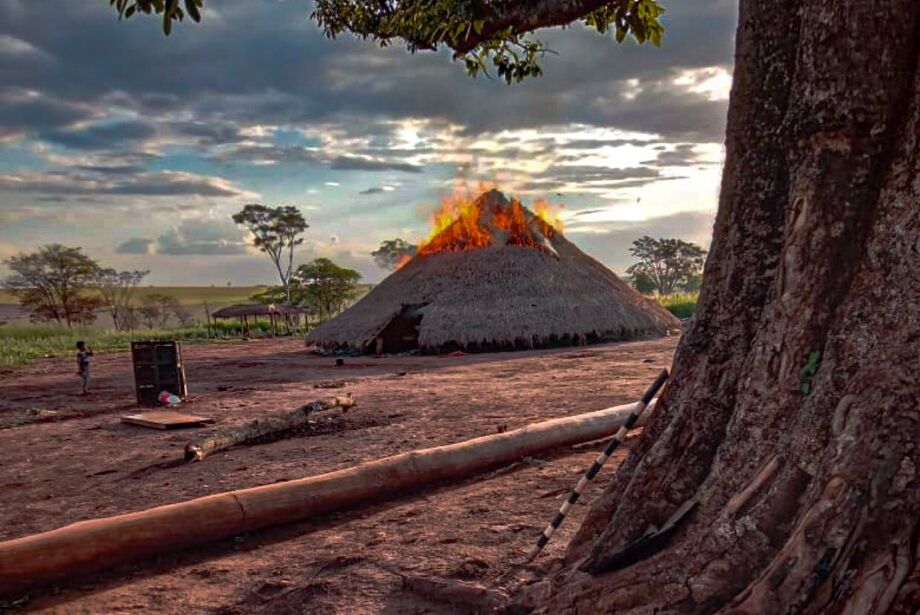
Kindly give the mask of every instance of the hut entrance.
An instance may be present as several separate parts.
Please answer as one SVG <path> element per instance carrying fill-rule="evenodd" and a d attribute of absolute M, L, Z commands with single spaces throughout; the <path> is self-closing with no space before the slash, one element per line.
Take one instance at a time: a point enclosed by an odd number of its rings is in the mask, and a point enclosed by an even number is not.
<path fill-rule="evenodd" d="M 376 346 L 375 350 L 377 354 L 406 352 L 418 349 L 419 328 L 423 315 L 423 308 L 429 304 L 417 304 L 403 305 L 402 310 L 381 330 L 376 339 Z"/>

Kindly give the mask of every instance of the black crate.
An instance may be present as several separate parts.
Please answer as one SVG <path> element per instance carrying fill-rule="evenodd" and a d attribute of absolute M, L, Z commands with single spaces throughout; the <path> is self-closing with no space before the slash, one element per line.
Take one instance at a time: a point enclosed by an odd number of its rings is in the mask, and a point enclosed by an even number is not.
<path fill-rule="evenodd" d="M 139 404 L 157 404 L 159 393 L 165 390 L 183 399 L 187 397 L 187 385 L 181 357 L 181 345 L 174 341 L 138 341 L 131 344 L 133 366 L 137 400 Z"/>

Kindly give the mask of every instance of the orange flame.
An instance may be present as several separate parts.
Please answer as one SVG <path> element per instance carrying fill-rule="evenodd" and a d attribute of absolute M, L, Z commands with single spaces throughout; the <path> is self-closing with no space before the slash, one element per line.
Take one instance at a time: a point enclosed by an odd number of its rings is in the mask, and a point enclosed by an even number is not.
<path fill-rule="evenodd" d="M 529 213 L 520 201 L 513 198 L 508 202 L 488 199 L 487 193 L 495 187 L 490 184 L 480 183 L 474 193 L 466 184 L 458 184 L 452 194 L 442 197 L 440 206 L 432 217 L 430 236 L 419 244 L 418 255 L 449 251 L 468 251 L 495 245 L 507 245 L 528 247 L 543 251 L 553 251 L 547 241 L 563 229 L 560 208 L 552 206 L 545 200 L 535 201 L 535 214 Z M 408 259 L 398 265 L 402 266 Z"/>
<path fill-rule="evenodd" d="M 564 222 L 562 214 L 563 205 L 554 205 L 543 199 L 537 199 L 533 205 L 533 211 L 537 216 L 560 233 L 564 231 Z"/>

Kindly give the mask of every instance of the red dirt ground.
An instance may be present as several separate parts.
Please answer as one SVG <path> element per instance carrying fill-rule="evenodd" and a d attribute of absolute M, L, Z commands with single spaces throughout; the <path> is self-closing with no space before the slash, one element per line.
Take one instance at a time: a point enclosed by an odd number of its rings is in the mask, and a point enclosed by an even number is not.
<path fill-rule="evenodd" d="M 157 468 L 157 464 L 180 457 L 185 443 L 210 428 L 162 432 L 119 423 L 119 415 L 134 409 L 130 357 L 126 352 L 96 355 L 93 394 L 82 399 L 71 360 L 49 360 L 0 374 L 0 428 L 0 509 L 0 539 L 9 539 L 83 520 L 137 510 L 224 491 L 319 474 L 404 451 L 455 442 L 551 418 L 570 415 L 634 401 L 662 367 L 669 367 L 677 337 L 656 340 L 554 350 L 444 357 L 346 358 L 344 367 L 335 367 L 333 359 L 306 353 L 301 340 L 292 339 L 186 347 L 184 352 L 191 397 L 185 410 L 214 417 L 220 426 L 234 424 L 344 391 L 352 392 L 359 404 L 345 416 L 337 410 L 317 415 L 316 434 L 232 449 L 196 464 Z M 522 559 L 570 489 L 594 458 L 601 444 L 562 449 L 505 469 L 337 514 L 159 558 L 32 593 L 20 608 L 42 613 L 452 613 L 458 609 L 435 603 L 402 588 L 401 575 L 421 575 L 492 583 Z M 593 483 L 536 564 L 545 568 L 561 555 L 591 502 L 626 452 L 621 450 Z M 343 389 L 314 388 L 315 383 L 345 379 Z"/>

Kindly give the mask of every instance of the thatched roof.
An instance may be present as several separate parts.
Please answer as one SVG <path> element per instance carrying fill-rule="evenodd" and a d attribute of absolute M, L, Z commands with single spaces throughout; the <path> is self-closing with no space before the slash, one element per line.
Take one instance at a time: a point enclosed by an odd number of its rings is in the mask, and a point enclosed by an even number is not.
<path fill-rule="evenodd" d="M 638 294 L 603 265 L 581 251 L 558 231 L 540 239 L 549 243 L 545 250 L 515 245 L 493 245 L 474 250 L 421 253 L 385 279 L 355 305 L 311 332 L 307 341 L 331 348 L 372 349 L 377 335 L 410 305 L 422 317 L 418 329 L 418 345 L 424 352 L 453 347 L 472 349 L 544 346 L 591 340 L 660 336 L 680 327 L 680 322 L 657 303 Z M 495 191 L 479 197 L 507 201 Z"/>
<path fill-rule="evenodd" d="M 288 306 L 281 304 L 236 304 L 216 310 L 212 313 L 212 317 L 217 318 L 225 318 L 254 317 L 274 315 L 297 314 L 303 314 L 305 309 L 295 306 Z"/>

